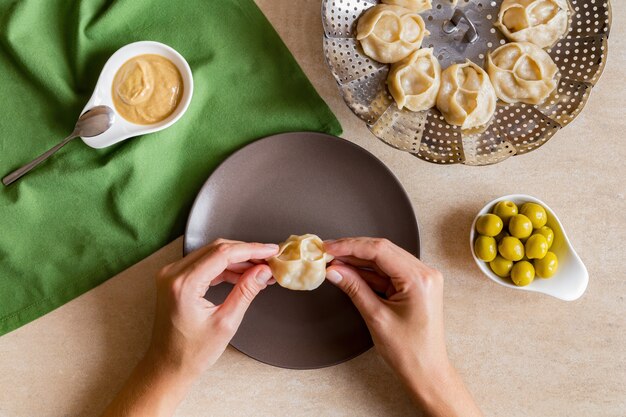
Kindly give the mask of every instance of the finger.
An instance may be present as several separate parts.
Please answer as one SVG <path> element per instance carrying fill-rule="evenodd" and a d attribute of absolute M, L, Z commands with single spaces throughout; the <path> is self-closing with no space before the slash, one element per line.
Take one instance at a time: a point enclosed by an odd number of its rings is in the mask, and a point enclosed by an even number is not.
<path fill-rule="evenodd" d="M 234 273 L 230 271 L 226 270 L 223 274 L 220 274 L 215 280 L 211 282 L 210 286 L 215 286 L 221 283 L 226 282 L 232 284 L 236 284 L 241 277 L 242 274 Z M 267 283 L 268 286 L 273 285 L 277 282 L 273 277 Z"/>
<path fill-rule="evenodd" d="M 237 327 L 238 327 L 242 320 L 246 311 L 251 303 L 261 290 L 265 289 L 272 276 L 270 268 L 266 265 L 258 265 L 243 273 L 223 303 L 219 308 L 219 314 L 223 315 Z"/>
<path fill-rule="evenodd" d="M 241 274 L 251 267 L 255 266 L 255 264 L 251 262 L 242 262 L 238 263 L 232 264 L 227 267 L 227 270 Z"/>
<path fill-rule="evenodd" d="M 245 243 L 238 241 L 220 238 L 192 252 L 185 256 L 182 260 L 185 265 L 190 265 L 194 263 L 204 256 L 208 253 L 212 251 L 214 247 L 221 244 Z"/>
<path fill-rule="evenodd" d="M 357 258 L 353 256 L 344 256 L 342 257 L 336 257 L 335 259 L 350 265 L 360 268 L 369 268 L 377 272 L 381 276 L 387 276 L 387 274 L 383 272 L 381 268 L 374 262 L 370 260 L 366 260 Z"/>
<path fill-rule="evenodd" d="M 360 268 L 353 265 L 349 265 L 355 267 L 355 269 L 364 280 L 378 293 L 386 293 L 390 287 L 393 288 L 389 277 L 387 275 L 382 276 L 368 267 L 368 269 Z M 347 264 L 340 260 L 334 259 L 330 265 L 335 266 L 342 266 Z"/>
<path fill-rule="evenodd" d="M 225 271 L 212 280 L 210 286 L 214 286 L 224 282 L 236 284 L 239 279 L 244 272 L 249 269 L 255 266 L 255 264 L 248 262 L 244 262 L 236 264 L 229 265 Z M 273 277 L 268 281 L 267 285 L 272 285 L 277 282 Z"/>
<path fill-rule="evenodd" d="M 179 273 L 188 267 L 192 265 L 201 258 L 207 254 L 212 251 L 215 246 L 220 243 L 241 243 L 241 242 L 232 240 L 222 239 L 218 239 L 206 245 L 199 248 L 188 254 L 178 261 L 173 263 L 168 266 L 169 272 L 170 274 L 175 275 Z"/>
<path fill-rule="evenodd" d="M 248 243 L 237 243 L 220 243 L 214 246 L 212 250 L 201 257 L 190 267 L 189 278 L 191 282 L 201 290 L 206 291 L 212 279 L 224 271 L 230 265 L 236 264 L 247 261 L 251 259 L 263 259 L 275 255 L 278 251 L 278 246 L 274 244 Z"/>
<path fill-rule="evenodd" d="M 376 313 L 380 306 L 380 300 L 364 279 L 359 274 L 354 267 L 335 265 L 327 268 L 326 278 L 350 297 L 354 304 L 366 321 Z"/>
<path fill-rule="evenodd" d="M 225 270 L 211 281 L 210 286 L 215 286 L 223 282 L 236 283 L 239 278 L 243 272 L 250 268 L 255 265 L 249 262 L 236 263 L 238 264 L 229 265 L 226 270 Z"/>
<path fill-rule="evenodd" d="M 405 272 L 409 269 L 414 272 L 426 274 L 430 271 L 427 267 L 413 255 L 392 243 L 388 239 L 368 238 L 347 238 L 335 241 L 325 242 L 325 248 L 327 252 L 336 257 L 352 256 L 360 259 L 372 261 L 376 263 L 383 273 L 389 276 L 395 286 L 413 278 L 412 276 L 407 276 Z"/>

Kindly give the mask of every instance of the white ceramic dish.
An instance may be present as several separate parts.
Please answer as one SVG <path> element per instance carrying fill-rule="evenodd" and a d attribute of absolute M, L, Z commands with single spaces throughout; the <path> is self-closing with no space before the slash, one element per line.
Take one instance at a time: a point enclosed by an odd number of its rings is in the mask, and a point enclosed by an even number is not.
<path fill-rule="evenodd" d="M 515 194 L 501 197 L 490 202 L 478 213 L 472 224 L 470 235 L 470 247 L 472 255 L 478 266 L 485 275 L 499 284 L 514 289 L 543 293 L 567 301 L 572 301 L 580 298 L 587 288 L 589 277 L 587 269 L 572 246 L 559 219 L 551 208 L 543 202 L 529 195 Z M 482 215 L 491 212 L 496 203 L 503 200 L 509 200 L 520 206 L 527 201 L 539 204 L 544 207 L 548 215 L 547 226 L 553 229 L 554 235 L 554 241 L 550 251 L 554 252 L 558 258 L 559 266 L 556 274 L 551 279 L 544 279 L 537 277 L 529 286 L 519 287 L 513 284 L 509 278 L 501 278 L 491 271 L 489 265 L 475 256 L 473 246 L 476 235 L 475 227 L 477 219 Z"/>
<path fill-rule="evenodd" d="M 193 94 L 193 79 L 191 70 L 186 60 L 174 49 L 164 44 L 151 41 L 142 41 L 129 44 L 116 51 L 109 59 L 103 68 L 93 93 L 81 114 L 93 107 L 99 105 L 106 105 L 112 108 L 115 113 L 113 124 L 110 129 L 98 136 L 80 139 L 89 146 L 95 148 L 104 148 L 129 138 L 162 130 L 170 126 L 182 117 L 189 105 Z M 118 70 L 125 62 L 134 57 L 142 54 L 155 54 L 163 56 L 173 62 L 179 70 L 183 79 L 184 87 L 183 95 L 177 108 L 170 116 L 161 122 L 149 125 L 140 125 L 129 122 L 118 114 L 113 103 L 112 94 L 112 85 L 114 77 Z"/>

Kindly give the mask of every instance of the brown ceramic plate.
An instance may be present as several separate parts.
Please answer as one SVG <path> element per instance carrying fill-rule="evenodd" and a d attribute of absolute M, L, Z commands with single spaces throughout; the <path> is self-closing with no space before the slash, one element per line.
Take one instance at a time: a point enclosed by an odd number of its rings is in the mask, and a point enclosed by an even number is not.
<path fill-rule="evenodd" d="M 236 152 L 217 168 L 199 192 L 190 214 L 185 235 L 184 250 L 186 254 L 220 237 L 239 240 L 279 243 L 292 234 L 314 233 L 325 239 L 353 236 L 372 236 L 388 238 L 412 253 L 419 255 L 419 235 L 417 222 L 410 202 L 400 183 L 384 164 L 367 151 L 343 139 L 319 133 L 301 132 L 276 135 L 259 140 Z M 234 347 L 253 358 L 265 363 L 281 367 L 299 369 L 319 368 L 340 363 L 361 354 L 372 346 L 370 335 L 362 319 L 348 297 L 327 281 L 315 291 L 292 291 L 273 284 L 255 299 L 232 342 Z M 231 284 L 221 284 L 208 290 L 206 298 L 215 303 L 221 303 L 232 288 Z"/>

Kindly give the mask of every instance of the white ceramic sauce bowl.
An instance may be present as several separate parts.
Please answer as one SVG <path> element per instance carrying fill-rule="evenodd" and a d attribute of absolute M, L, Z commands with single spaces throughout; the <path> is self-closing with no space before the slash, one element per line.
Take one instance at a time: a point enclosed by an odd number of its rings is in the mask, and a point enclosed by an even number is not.
<path fill-rule="evenodd" d="M 566 234 L 560 221 L 552 209 L 543 202 L 529 195 L 515 194 L 501 197 L 490 202 L 478 213 L 472 224 L 470 234 L 470 249 L 476 263 L 483 273 L 488 277 L 499 284 L 514 289 L 543 293 L 567 301 L 572 301 L 580 298 L 587 288 L 589 277 L 587 269 L 573 248 Z M 545 280 L 537 276 L 529 286 L 520 287 L 513 284 L 510 278 L 502 278 L 492 272 L 488 264 L 475 256 L 474 249 L 474 242 L 477 236 L 475 228 L 476 222 L 480 216 L 491 212 L 497 202 L 508 200 L 514 202 L 519 208 L 523 203 L 530 202 L 540 204 L 546 211 L 548 215 L 547 225 L 554 231 L 554 241 L 550 251 L 554 252 L 558 259 L 558 268 L 556 274 L 551 278 Z"/>
<path fill-rule="evenodd" d="M 108 60 L 104 66 L 92 95 L 81 114 L 95 106 L 102 105 L 109 106 L 115 113 L 113 124 L 107 131 L 97 136 L 85 138 L 81 138 L 87 145 L 93 148 L 104 148 L 129 138 L 159 131 L 169 127 L 182 117 L 189 105 L 193 94 L 193 79 L 191 70 L 187 62 L 182 55 L 172 48 L 162 43 L 150 41 L 141 41 L 126 45 L 115 52 Z M 142 125 L 131 123 L 118 114 L 113 102 L 112 91 L 113 80 L 120 67 L 131 58 L 145 54 L 154 54 L 163 56 L 173 62 L 177 67 L 182 77 L 184 88 L 183 95 L 175 111 L 166 119 L 158 123 L 147 125 Z"/>

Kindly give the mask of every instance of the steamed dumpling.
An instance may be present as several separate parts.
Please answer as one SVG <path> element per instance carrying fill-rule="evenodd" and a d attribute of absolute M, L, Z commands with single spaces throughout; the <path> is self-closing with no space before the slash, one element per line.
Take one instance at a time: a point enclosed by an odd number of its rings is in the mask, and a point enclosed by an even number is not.
<path fill-rule="evenodd" d="M 424 37 L 429 33 L 425 28 L 424 21 L 418 13 L 402 7 L 386 5 L 377 5 L 365 11 L 358 21 L 357 28 L 357 37 L 366 55 L 381 63 L 392 63 L 402 60 L 412 52 L 420 48 Z"/>
<path fill-rule="evenodd" d="M 541 104 L 556 87 L 558 82 L 557 77 L 558 68 L 546 51 L 533 44 L 526 42 L 522 43 L 510 43 L 502 46 L 487 55 L 486 68 L 498 98 L 508 103 L 522 102 L 529 104 Z"/>
<path fill-rule="evenodd" d="M 459 126 L 463 129 L 475 128 L 486 124 L 494 114 L 497 100 L 494 89 L 487 74 L 482 68 L 468 60 L 464 63 L 452 65 L 442 72 L 440 88 L 437 99 L 437 107 L 441 112 L 448 123 Z"/>
<path fill-rule="evenodd" d="M 431 0 L 382 0 L 382 4 L 383 3 L 390 5 L 398 6 L 406 8 L 416 12 L 420 12 L 432 9 L 432 5 Z"/>
<path fill-rule="evenodd" d="M 496 25 L 509 40 L 517 42 L 530 42 L 542 48 L 548 48 L 557 42 L 567 31 L 569 6 L 567 0 L 503 0 Z"/>
<path fill-rule="evenodd" d="M 325 252 L 322 240 L 317 235 L 310 234 L 300 236 L 292 235 L 284 242 L 279 245 L 279 253 L 267 261 L 277 282 L 283 287 L 294 290 L 311 290 L 315 289 L 321 285 L 325 278 L 326 270 L 326 264 L 334 258 Z"/>
<path fill-rule="evenodd" d="M 441 67 L 436 57 L 434 57 L 432 48 L 420 49 L 414 52 L 403 60 L 392 65 L 388 77 L 388 87 L 390 92 L 397 104 L 399 109 L 406 108 L 412 111 L 421 111 L 429 109 L 435 105 L 440 85 L 441 77 Z"/>

